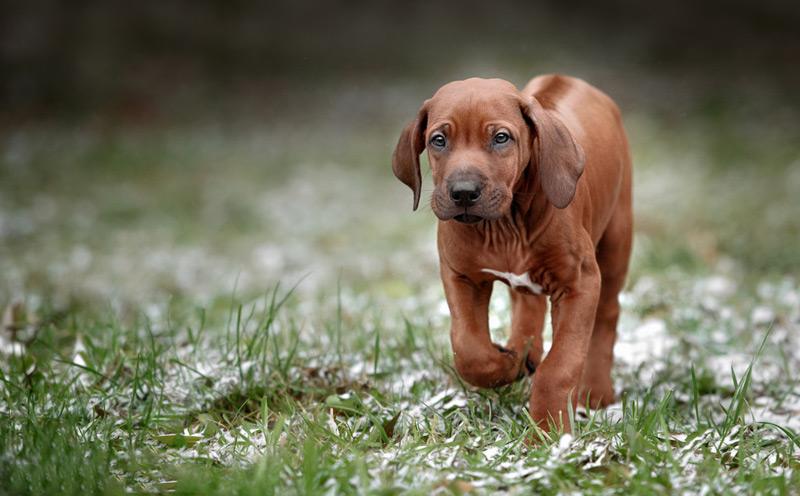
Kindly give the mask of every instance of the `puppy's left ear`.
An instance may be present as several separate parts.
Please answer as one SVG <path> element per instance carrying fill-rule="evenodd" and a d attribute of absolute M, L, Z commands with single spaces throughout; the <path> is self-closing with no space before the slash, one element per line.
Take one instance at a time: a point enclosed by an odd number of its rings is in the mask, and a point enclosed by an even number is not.
<path fill-rule="evenodd" d="M 427 124 L 427 101 L 420 110 L 418 116 L 406 126 L 401 134 L 392 158 L 392 166 L 395 176 L 401 181 L 412 189 L 414 197 L 413 202 L 413 211 L 418 208 L 421 192 L 422 182 L 419 156 L 425 148 L 425 142 L 424 137 Z"/>
<path fill-rule="evenodd" d="M 561 210 L 570 204 L 573 198 L 576 190 L 578 180 L 583 172 L 585 164 L 585 156 L 582 148 L 573 137 L 569 130 L 553 111 L 544 109 L 534 96 L 526 100 L 523 110 L 532 123 L 538 140 L 538 164 L 539 174 L 543 190 L 550 203 Z"/>

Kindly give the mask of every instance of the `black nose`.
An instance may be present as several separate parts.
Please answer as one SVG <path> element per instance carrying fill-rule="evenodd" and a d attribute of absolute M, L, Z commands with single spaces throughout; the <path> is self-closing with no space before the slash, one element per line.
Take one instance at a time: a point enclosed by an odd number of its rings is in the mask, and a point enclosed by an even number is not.
<path fill-rule="evenodd" d="M 452 183 L 450 187 L 450 196 L 455 205 L 465 207 L 472 206 L 477 202 L 481 195 L 481 190 L 478 182 L 471 180 L 459 180 Z"/>

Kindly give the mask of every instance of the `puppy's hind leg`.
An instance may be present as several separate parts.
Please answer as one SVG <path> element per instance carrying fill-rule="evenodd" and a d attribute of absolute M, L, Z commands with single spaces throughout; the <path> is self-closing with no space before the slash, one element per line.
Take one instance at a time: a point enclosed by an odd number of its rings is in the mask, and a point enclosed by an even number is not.
<path fill-rule="evenodd" d="M 616 330 L 620 308 L 618 297 L 625 283 L 632 244 L 632 212 L 622 204 L 618 207 L 597 247 L 596 256 L 602 279 L 601 291 L 590 345 L 582 376 L 579 400 L 582 405 L 587 405 L 591 408 L 604 408 L 615 401 L 611 375 L 613 356 L 613 349 L 616 338 Z"/>

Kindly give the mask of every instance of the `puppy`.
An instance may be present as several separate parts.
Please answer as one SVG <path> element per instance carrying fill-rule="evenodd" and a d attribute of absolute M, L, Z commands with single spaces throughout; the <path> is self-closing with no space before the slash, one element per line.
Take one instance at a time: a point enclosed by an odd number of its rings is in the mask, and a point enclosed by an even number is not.
<path fill-rule="evenodd" d="M 476 79 L 452 82 L 440 88 L 403 130 L 393 155 L 392 166 L 396 177 L 412 189 L 414 210 L 418 207 L 422 185 L 419 155 L 426 149 L 435 186 L 429 202 L 438 220 L 438 246 L 441 276 L 451 316 L 451 338 L 455 368 L 462 379 L 478 387 L 501 387 L 534 370 L 529 407 L 532 419 L 546 433 L 552 428 L 569 432 L 568 408 L 583 404 L 596 409 L 614 402 L 611 371 L 619 308 L 618 295 L 625 282 L 632 242 L 631 160 L 627 138 L 618 108 L 608 96 L 580 79 L 550 74 L 531 80 L 521 91 L 508 81 Z M 512 319 L 509 341 L 504 347 L 490 341 L 488 309 L 493 283 L 498 280 L 510 286 Z M 548 297 L 550 301 L 554 336 L 551 349 L 543 359 L 542 332 Z"/>

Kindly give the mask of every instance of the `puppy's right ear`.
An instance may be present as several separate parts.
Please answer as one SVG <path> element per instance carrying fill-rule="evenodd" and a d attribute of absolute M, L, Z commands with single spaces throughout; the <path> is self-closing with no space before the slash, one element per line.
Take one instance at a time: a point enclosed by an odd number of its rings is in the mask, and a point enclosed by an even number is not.
<path fill-rule="evenodd" d="M 402 132 L 392 158 L 392 166 L 395 176 L 401 181 L 412 189 L 414 197 L 413 202 L 413 211 L 418 208 L 421 192 L 422 182 L 419 156 L 425 148 L 425 132 L 427 124 L 427 102 L 420 110 L 417 118 L 408 124 Z"/>

